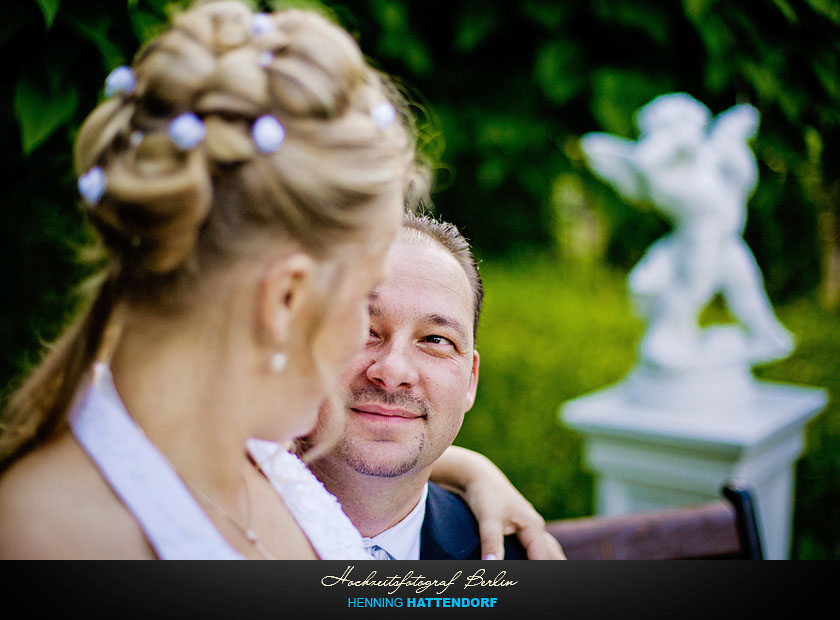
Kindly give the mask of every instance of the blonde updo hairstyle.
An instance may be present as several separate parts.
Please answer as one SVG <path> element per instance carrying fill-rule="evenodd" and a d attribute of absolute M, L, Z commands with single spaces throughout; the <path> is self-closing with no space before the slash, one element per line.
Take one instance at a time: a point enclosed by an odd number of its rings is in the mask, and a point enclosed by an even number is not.
<path fill-rule="evenodd" d="M 173 26 L 140 50 L 132 68 L 137 82 L 133 90 L 104 100 L 86 119 L 76 140 L 74 156 L 77 175 L 99 165 L 105 176 L 104 195 L 87 213 L 109 253 L 109 264 L 90 305 L 66 331 L 8 403 L 0 436 L 0 459 L 5 466 L 65 425 L 66 411 L 80 380 L 100 351 L 118 304 L 143 304 L 163 313 L 182 312 L 198 299 L 213 274 L 271 242 L 289 240 L 318 258 L 360 233 L 376 216 L 376 199 L 402 189 L 408 204 L 424 198 L 429 174 L 417 160 L 414 133 L 406 105 L 388 79 L 369 66 L 351 35 L 316 13 L 293 10 L 266 15 L 272 27 L 255 33 L 253 11 L 235 0 L 204 3 L 175 17 Z M 202 119 L 206 136 L 196 147 L 182 151 L 167 133 L 171 120 L 188 111 Z M 259 151 L 251 134 L 253 122 L 263 115 L 272 115 L 284 126 L 285 138 L 275 152 Z M 386 101 L 396 108 L 396 120 L 387 126 L 376 122 L 372 110 Z"/>

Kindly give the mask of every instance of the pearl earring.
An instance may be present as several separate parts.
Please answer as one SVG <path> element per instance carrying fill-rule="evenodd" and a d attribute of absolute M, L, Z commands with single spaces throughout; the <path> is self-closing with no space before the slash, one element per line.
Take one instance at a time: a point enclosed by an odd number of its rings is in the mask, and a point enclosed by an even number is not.
<path fill-rule="evenodd" d="M 270 363 L 270 367 L 273 372 L 277 373 L 281 373 L 285 369 L 288 360 L 287 355 L 281 352 L 276 352 L 271 356 Z"/>

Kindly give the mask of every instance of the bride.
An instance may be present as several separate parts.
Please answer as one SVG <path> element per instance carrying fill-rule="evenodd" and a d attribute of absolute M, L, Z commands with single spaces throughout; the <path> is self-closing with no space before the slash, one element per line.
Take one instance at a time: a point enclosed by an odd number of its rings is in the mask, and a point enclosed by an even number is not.
<path fill-rule="evenodd" d="M 333 398 L 336 377 L 368 333 L 367 297 L 383 277 L 386 250 L 397 231 L 404 206 L 424 196 L 427 173 L 418 163 L 408 112 L 392 86 L 367 64 L 352 37 L 320 16 L 301 11 L 254 15 L 243 3 L 207 2 L 178 16 L 171 27 L 141 50 L 132 66 L 115 69 L 106 82 L 106 98 L 86 120 L 76 140 L 74 158 L 87 214 L 108 256 L 91 301 L 8 402 L 0 429 L 0 554 L 5 558 L 365 558 L 358 532 L 299 460 L 282 449 L 258 469 L 244 447 L 252 437 L 284 445 L 313 429 L 322 400 Z M 485 552 L 501 549 L 501 531 L 519 529 L 532 557 L 552 557 L 539 515 L 482 456 L 455 448 L 443 458 L 434 477 L 451 484 L 471 482 L 465 492 L 485 530 Z"/>

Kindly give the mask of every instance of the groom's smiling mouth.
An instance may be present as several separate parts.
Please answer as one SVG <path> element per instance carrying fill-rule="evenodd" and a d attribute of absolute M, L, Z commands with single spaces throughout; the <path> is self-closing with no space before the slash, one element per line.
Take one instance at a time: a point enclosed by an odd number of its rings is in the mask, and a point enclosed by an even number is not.
<path fill-rule="evenodd" d="M 352 411 L 363 419 L 375 422 L 397 424 L 401 424 L 408 423 L 415 420 L 427 418 L 424 414 L 410 411 L 405 409 L 395 408 L 374 404 L 366 404 L 349 407 Z"/>

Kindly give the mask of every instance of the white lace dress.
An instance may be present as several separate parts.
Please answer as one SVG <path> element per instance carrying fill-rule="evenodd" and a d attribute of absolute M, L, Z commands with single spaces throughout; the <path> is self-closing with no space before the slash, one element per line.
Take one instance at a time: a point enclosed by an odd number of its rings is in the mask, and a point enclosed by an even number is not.
<path fill-rule="evenodd" d="M 248 452 L 279 494 L 321 559 L 345 560 L 343 559 L 370 560 L 371 556 L 365 551 L 361 535 L 343 511 L 339 502 L 323 485 L 297 456 L 288 452 L 275 443 L 251 438 L 248 442 Z"/>
<path fill-rule="evenodd" d="M 94 366 L 93 379 L 77 399 L 70 416 L 70 427 L 78 442 L 90 457 L 113 490 L 132 514 L 160 559 L 243 559 L 218 531 L 167 460 L 130 417 L 117 393 L 108 367 L 102 363 Z M 338 503 L 300 460 L 276 444 L 259 440 L 250 440 L 246 448 L 283 500 L 321 559 L 371 559 L 364 549 L 361 536 Z"/>

